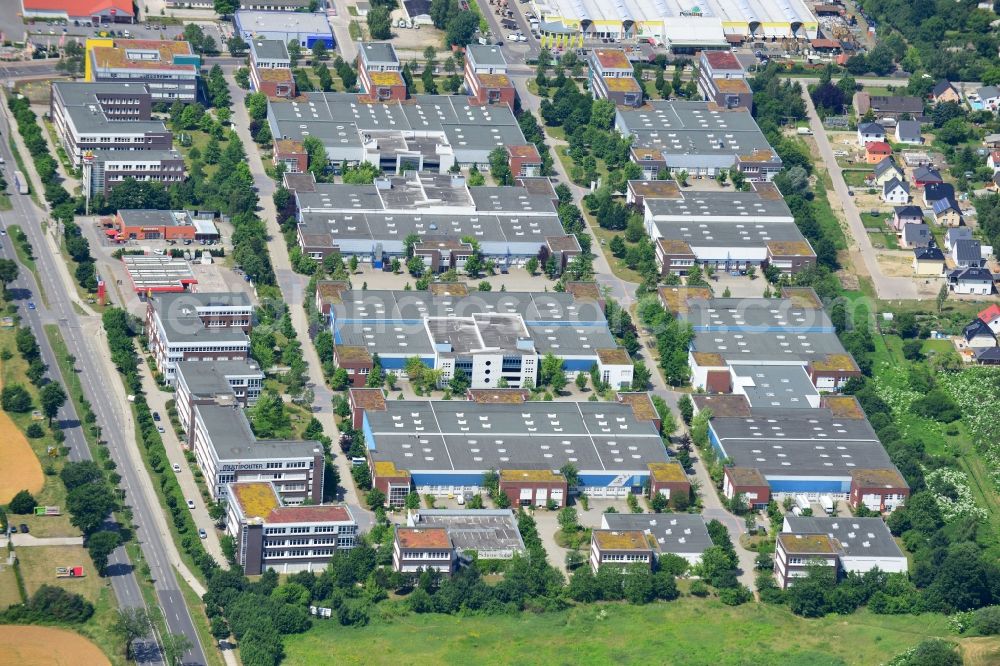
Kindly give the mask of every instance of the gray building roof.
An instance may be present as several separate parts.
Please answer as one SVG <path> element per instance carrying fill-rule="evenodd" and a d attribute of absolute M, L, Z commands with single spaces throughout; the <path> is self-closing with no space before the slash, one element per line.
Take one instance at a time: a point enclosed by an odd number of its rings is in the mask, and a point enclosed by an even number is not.
<path fill-rule="evenodd" d="M 944 253 L 937 247 L 930 246 L 928 247 L 922 247 L 914 248 L 913 252 L 916 260 L 920 261 L 924 260 L 929 261 L 944 261 Z"/>
<path fill-rule="evenodd" d="M 926 201 L 931 202 L 943 199 L 949 199 L 953 198 L 955 193 L 954 186 L 949 183 L 929 183 L 924 188 L 924 196 Z"/>
<path fill-rule="evenodd" d="M 106 164 L 110 162 L 123 162 L 127 163 L 163 161 L 178 161 L 183 160 L 183 156 L 179 151 L 171 149 L 172 150 L 153 150 L 131 151 L 109 150 L 99 150 L 91 151 L 96 161 Z"/>
<path fill-rule="evenodd" d="M 501 67 L 506 65 L 506 60 L 499 46 L 471 44 L 466 47 L 466 53 L 471 56 L 474 63 L 478 65 L 487 66 Z"/>
<path fill-rule="evenodd" d="M 913 205 L 905 205 L 903 206 L 898 206 L 894 207 L 894 212 L 899 218 L 915 217 L 923 219 L 923 211 L 919 206 Z"/>
<path fill-rule="evenodd" d="M 972 230 L 968 227 L 963 226 L 961 227 L 950 228 L 946 230 L 945 235 L 946 240 L 949 247 L 953 245 L 956 241 L 964 239 L 972 239 Z"/>
<path fill-rule="evenodd" d="M 234 27 L 249 41 L 247 36 L 260 37 L 271 39 L 288 39 L 301 36 L 313 36 L 332 37 L 332 30 L 325 12 L 303 12 L 239 10 L 234 15 Z"/>
<path fill-rule="evenodd" d="M 657 514 L 640 514 L 606 513 L 602 515 L 602 524 L 605 529 L 624 531 L 642 531 L 652 536 L 656 542 L 656 549 L 660 555 L 670 553 L 680 555 L 700 554 L 713 545 L 703 517 L 699 515 L 679 513 Z"/>
<path fill-rule="evenodd" d="M 175 372 L 179 382 L 183 382 L 194 397 L 202 396 L 207 397 L 232 394 L 232 390 L 229 381 L 229 377 L 255 377 L 263 379 L 264 374 L 254 360 L 242 360 L 240 361 L 216 361 L 212 362 L 196 361 L 182 361 L 176 363 Z"/>
<path fill-rule="evenodd" d="M 935 215 L 941 214 L 949 210 L 954 210 L 960 213 L 960 209 L 957 203 L 951 197 L 933 200 L 931 206 Z"/>
<path fill-rule="evenodd" d="M 285 41 L 273 39 L 250 39 L 249 45 L 255 61 L 259 60 L 276 61 L 291 61 Z"/>
<path fill-rule="evenodd" d="M 830 354 L 847 354 L 836 334 L 831 332 L 811 332 L 791 333 L 769 332 L 764 333 L 717 331 L 696 331 L 692 346 L 692 351 L 719 353 L 725 361 L 736 363 L 763 363 L 767 362 L 806 363 L 822 358 Z"/>
<path fill-rule="evenodd" d="M 683 156 L 703 159 L 706 166 L 720 161 L 735 160 L 736 156 L 753 154 L 758 151 L 774 152 L 747 109 L 721 109 L 707 102 L 656 100 L 637 108 L 623 107 L 617 109 L 616 126 L 625 136 L 634 136 L 634 147 L 655 149 L 665 156 Z M 773 154 L 773 160 L 780 163 L 780 158 Z"/>
<path fill-rule="evenodd" d="M 863 123 L 858 126 L 858 131 L 864 135 L 884 135 L 885 131 L 884 127 L 878 123 L 872 122 L 866 122 L 868 123 Z"/>
<path fill-rule="evenodd" d="M 818 404 L 819 394 L 812 381 L 801 365 L 780 365 L 758 364 L 756 365 L 734 365 L 732 369 L 742 387 L 741 391 L 746 395 L 751 407 L 755 409 L 809 409 Z"/>
<path fill-rule="evenodd" d="M 982 259 L 981 243 L 977 240 L 969 239 L 959 239 L 953 243 L 953 256 L 955 260 L 959 262 L 978 261 Z"/>
<path fill-rule="evenodd" d="M 645 472 L 647 463 L 667 461 L 666 451 L 652 421 L 639 421 L 629 405 L 606 402 L 529 402 L 521 404 L 475 403 L 460 401 L 386 401 L 386 411 L 366 411 L 365 416 L 372 435 L 370 454 L 375 461 L 391 461 L 399 468 L 415 474 L 422 472 L 461 472 L 477 475 L 489 470 L 512 469 L 556 470 L 571 462 L 582 472 L 602 472 L 612 475 L 629 472 Z"/>
<path fill-rule="evenodd" d="M 896 132 L 901 141 L 906 141 L 919 142 L 921 139 L 920 122 L 911 120 L 901 120 L 897 122 Z"/>
<path fill-rule="evenodd" d="M 993 282 L 993 275 L 989 269 L 980 267 L 966 267 L 953 270 L 948 275 L 949 279 L 959 282 L 965 282 L 988 283 Z"/>
<path fill-rule="evenodd" d="M 319 442 L 310 440 L 260 440 L 256 438 L 243 411 L 232 406 L 196 405 L 194 409 L 204 424 L 206 433 L 219 461 L 259 459 L 313 458 L 316 453 L 322 453 L 322 447 Z"/>
<path fill-rule="evenodd" d="M 920 245 L 925 246 L 932 240 L 929 226 L 925 224 L 908 224 L 903 227 L 902 234 L 904 242 L 911 247 Z"/>
<path fill-rule="evenodd" d="M 367 322 L 410 320 L 416 322 L 427 316 L 471 316 L 475 314 L 520 314 L 529 325 L 536 323 L 581 321 L 586 322 L 605 322 L 603 311 L 596 301 L 575 298 L 572 294 L 555 292 L 470 292 L 467 296 L 437 295 L 422 291 L 350 290 L 342 293 L 340 302 L 333 305 L 333 318 L 339 321 L 352 320 Z"/>
<path fill-rule="evenodd" d="M 475 551 L 481 556 L 505 551 L 513 553 L 525 553 L 525 548 L 519 532 L 516 518 L 510 509 L 497 510 L 485 509 L 450 510 L 444 509 L 418 509 L 410 514 L 407 519 L 407 525 L 411 527 L 442 527 L 446 529 L 457 552 Z"/>
<path fill-rule="evenodd" d="M 122 93 L 149 94 L 149 87 L 143 83 L 64 82 L 52 82 L 53 92 L 61 100 L 66 114 L 71 120 L 78 133 L 91 134 L 99 132 L 128 134 L 163 133 L 167 131 L 162 121 L 142 120 L 109 119 L 104 112 L 97 95 L 110 95 Z"/>
<path fill-rule="evenodd" d="M 784 520 L 789 529 L 784 531 L 799 535 L 825 534 L 839 543 L 844 555 L 858 557 L 904 557 L 884 521 L 877 517 L 866 518 L 850 517 L 806 517 L 787 514 Z"/>
<path fill-rule="evenodd" d="M 774 186 L 768 183 L 753 183 L 754 189 L 750 191 L 680 191 L 676 198 L 644 198 L 644 204 L 655 219 L 660 217 L 711 221 L 721 218 L 736 220 L 743 218 L 754 221 L 769 219 L 773 221 L 793 221 L 792 213 Z"/>
<path fill-rule="evenodd" d="M 899 189 L 908 194 L 909 192 L 909 185 L 895 177 L 884 183 L 883 188 L 883 194 L 887 195 Z"/>
<path fill-rule="evenodd" d="M 825 408 L 796 410 L 754 410 L 749 418 L 739 417 L 714 417 L 710 424 L 724 456 L 730 459 L 735 466 L 756 468 L 766 476 L 801 476 L 848 477 L 853 470 L 894 468 L 867 418 L 849 418 L 837 416 Z"/>
<path fill-rule="evenodd" d="M 378 65 L 382 66 L 389 65 L 399 65 L 399 59 L 391 42 L 362 42 L 359 46 L 359 51 L 367 64 L 372 65 Z"/>
<path fill-rule="evenodd" d="M 806 307 L 792 299 L 774 298 L 714 298 L 705 300 L 688 300 L 687 311 L 679 315 L 694 326 L 696 330 L 715 331 L 770 332 L 779 329 L 784 332 L 808 331 L 823 332 L 834 332 L 833 324 L 823 308 Z"/>
<path fill-rule="evenodd" d="M 687 221 L 654 221 L 659 237 L 671 240 L 682 240 L 695 247 L 761 247 L 770 242 L 807 242 L 794 222 L 763 223 L 723 222 L 694 219 Z"/>
<path fill-rule="evenodd" d="M 891 156 L 882 159 L 882 160 L 874 166 L 874 174 L 876 177 L 880 176 L 887 171 L 891 169 L 901 173 L 903 172 L 898 166 L 893 158 Z"/>
<path fill-rule="evenodd" d="M 204 308 L 229 307 L 252 308 L 252 303 L 249 296 L 242 292 L 185 292 L 183 293 L 172 293 L 157 295 L 153 301 L 154 309 L 163 316 L 173 314 L 194 314 L 195 309 Z M 185 312 L 186 308 L 191 312 Z"/>

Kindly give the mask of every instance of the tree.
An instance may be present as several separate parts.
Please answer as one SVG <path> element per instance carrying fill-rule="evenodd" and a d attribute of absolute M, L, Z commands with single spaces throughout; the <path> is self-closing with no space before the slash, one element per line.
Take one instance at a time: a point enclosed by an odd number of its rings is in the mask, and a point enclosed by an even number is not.
<path fill-rule="evenodd" d="M 37 504 L 35 499 L 29 491 L 25 490 L 21 490 L 12 498 L 8 506 L 9 511 L 14 514 L 23 515 L 32 514 Z"/>
<path fill-rule="evenodd" d="M 328 59 L 329 56 L 326 44 L 324 40 L 320 39 L 315 42 L 311 50 L 315 62 L 317 62 Z"/>
<path fill-rule="evenodd" d="M 242 37 L 235 33 L 227 42 L 227 48 L 231 56 L 236 57 L 240 57 L 245 56 L 249 49 L 249 45 Z M 223 2 L 232 3 L 235 7 L 235 0 L 220 0 Z"/>
<path fill-rule="evenodd" d="M 479 19 L 477 13 L 470 11 L 462 11 L 452 16 L 448 23 L 446 35 L 447 44 L 463 47 L 469 44 L 472 40 L 472 38 L 479 26 Z"/>
<path fill-rule="evenodd" d="M 151 621 L 145 607 L 126 607 L 118 610 L 118 614 L 112 630 L 124 640 L 125 654 L 127 660 L 134 660 L 133 644 L 137 640 L 150 634 L 152 627 Z"/>
<path fill-rule="evenodd" d="M 301 58 L 301 45 L 297 39 L 291 39 L 287 44 L 287 49 L 290 61 L 290 65 L 291 69 L 295 69 L 298 65 L 299 61 Z"/>
<path fill-rule="evenodd" d="M 576 467 L 571 463 L 566 463 L 559 470 L 566 481 L 568 487 L 571 491 L 578 486 L 580 482 L 579 473 Z"/>
<path fill-rule="evenodd" d="M 40 401 L 43 414 L 47 417 L 49 426 L 51 426 L 52 420 L 66 402 L 67 397 L 65 392 L 60 384 L 56 382 L 49 382 L 40 390 Z"/>
<path fill-rule="evenodd" d="M 83 461 L 79 462 L 67 462 L 64 466 L 60 473 L 60 478 L 68 491 L 84 485 L 97 483 L 103 479 L 103 472 L 97 463 L 93 461 Z"/>
<path fill-rule="evenodd" d="M 579 391 L 585 391 L 588 381 L 589 375 L 583 372 L 578 372 L 574 381 Z"/>
<path fill-rule="evenodd" d="M 529 274 L 534 275 L 537 273 L 539 265 L 539 260 L 535 257 L 530 257 L 525 263 L 525 270 L 529 272 Z"/>
<path fill-rule="evenodd" d="M 949 641 L 941 639 L 930 639 L 922 642 L 910 650 L 890 661 L 893 666 L 961 666 L 964 662 L 962 657 L 955 644 Z"/>
<path fill-rule="evenodd" d="M 936 299 L 936 303 L 938 312 L 940 313 L 947 298 L 949 293 L 948 284 L 944 283 L 938 293 Z"/>
<path fill-rule="evenodd" d="M 180 666 L 183 662 L 183 656 L 192 649 L 193 645 L 189 638 L 182 634 L 171 633 L 161 636 L 160 640 L 166 661 L 169 666 Z"/>
<path fill-rule="evenodd" d="M 652 373 L 643 362 L 639 361 L 633 365 L 633 379 L 631 383 L 632 389 L 641 391 L 646 389 L 652 377 Z"/>
<path fill-rule="evenodd" d="M 690 425 L 692 421 L 693 413 L 693 403 L 689 395 L 685 394 L 678 399 L 678 408 L 685 424 Z"/>
<path fill-rule="evenodd" d="M 103 530 L 90 535 L 87 539 L 87 548 L 97 571 L 100 575 L 104 575 L 108 562 L 109 556 L 120 543 L 120 537 L 118 533 L 113 531 Z"/>
<path fill-rule="evenodd" d="M 103 524 L 115 506 L 115 502 L 111 489 L 101 482 L 78 487 L 68 493 L 67 498 L 67 508 L 72 515 L 71 523 L 87 535 L 94 532 Z"/>
<path fill-rule="evenodd" d="M 372 39 L 383 40 L 391 39 L 391 27 L 390 12 L 387 6 L 374 6 L 369 11 L 367 17 L 367 23 Z"/>
<path fill-rule="evenodd" d="M 17 264 L 14 260 L 8 259 L 0 259 L 0 284 L 2 284 L 2 293 L 5 300 L 7 297 L 7 286 L 16 280 L 19 274 L 19 269 Z"/>
<path fill-rule="evenodd" d="M 27 390 L 22 386 L 18 384 L 13 384 L 3 388 L 2 392 L 0 392 L 0 404 L 4 411 L 16 413 L 26 413 L 32 409 L 32 402 L 31 397 Z"/>

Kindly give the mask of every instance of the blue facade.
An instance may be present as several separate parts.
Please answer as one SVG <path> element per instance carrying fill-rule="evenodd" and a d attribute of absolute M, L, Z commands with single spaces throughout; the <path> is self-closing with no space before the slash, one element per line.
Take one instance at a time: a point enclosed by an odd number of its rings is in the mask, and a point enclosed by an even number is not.
<path fill-rule="evenodd" d="M 363 418 L 362 429 L 367 449 L 372 450 L 376 450 L 374 435 L 370 424 L 368 420 L 367 412 L 365 412 L 362 417 Z"/>
<path fill-rule="evenodd" d="M 564 359 L 563 369 L 568 372 L 589 372 L 592 367 L 596 363 L 596 359 Z"/>
<path fill-rule="evenodd" d="M 850 493 L 850 482 L 831 479 L 775 479 L 767 478 L 772 493 Z"/>
<path fill-rule="evenodd" d="M 619 477 L 615 474 L 579 474 L 580 486 L 589 487 L 607 487 Z M 621 486 L 631 488 L 638 487 L 642 487 L 645 483 L 649 476 L 648 473 L 633 475 Z"/>
<path fill-rule="evenodd" d="M 445 487 L 456 486 L 481 486 L 483 481 L 483 473 L 440 472 L 442 473 L 413 473 L 412 477 L 414 485 L 419 487 L 428 486 L 441 486 Z"/>

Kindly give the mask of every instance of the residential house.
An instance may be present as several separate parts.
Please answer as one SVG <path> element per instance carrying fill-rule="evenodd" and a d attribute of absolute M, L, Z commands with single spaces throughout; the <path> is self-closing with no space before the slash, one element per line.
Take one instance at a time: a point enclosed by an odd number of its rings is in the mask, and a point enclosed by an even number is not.
<path fill-rule="evenodd" d="M 931 101 L 935 104 L 946 102 L 961 102 L 961 97 L 957 89 L 948 80 L 942 80 L 937 83 L 932 90 L 929 96 Z"/>
<path fill-rule="evenodd" d="M 886 141 L 873 141 L 865 144 L 866 160 L 867 164 L 878 164 L 883 160 L 889 158 L 892 154 L 892 148 Z"/>
<path fill-rule="evenodd" d="M 930 228 L 925 224 L 907 224 L 902 229 L 899 235 L 899 244 L 901 248 L 910 249 L 922 247 L 927 247 L 933 239 L 930 232 Z"/>
<path fill-rule="evenodd" d="M 875 96 L 863 91 L 855 93 L 853 101 L 859 117 L 865 116 L 870 109 L 877 118 L 885 118 L 898 120 L 906 116 L 915 118 L 923 114 L 923 100 L 914 96 Z"/>
<path fill-rule="evenodd" d="M 1000 106 L 1000 87 L 994 86 L 983 86 L 973 93 L 969 94 L 967 98 L 970 106 L 974 110 L 986 110 L 996 112 Z"/>
<path fill-rule="evenodd" d="M 904 204 L 908 203 L 910 198 L 909 191 L 909 184 L 894 178 L 883 185 L 882 196 L 882 200 L 887 203 L 894 204 Z"/>
<path fill-rule="evenodd" d="M 986 135 L 983 140 L 983 145 L 989 148 L 1000 148 L 1000 134 L 995 133 Z"/>
<path fill-rule="evenodd" d="M 864 146 L 872 142 L 884 142 L 886 137 L 885 130 L 882 125 L 874 122 L 859 123 L 857 131 L 859 145 Z"/>
<path fill-rule="evenodd" d="M 949 252 L 957 240 L 972 239 L 972 230 L 968 227 L 963 226 L 961 227 L 951 228 L 946 231 L 944 238 L 944 249 Z"/>
<path fill-rule="evenodd" d="M 920 122 L 912 120 L 901 120 L 897 122 L 895 130 L 895 140 L 898 143 L 911 144 L 922 144 Z"/>
<path fill-rule="evenodd" d="M 911 205 L 894 207 L 893 219 L 891 223 L 893 229 L 899 232 L 907 225 L 917 225 L 923 223 L 923 212 L 919 206 Z"/>
<path fill-rule="evenodd" d="M 951 252 L 951 257 L 958 268 L 979 267 L 984 267 L 986 263 L 982 246 L 980 241 L 971 239 L 962 239 L 957 241 L 952 245 Z"/>
<path fill-rule="evenodd" d="M 990 167 L 996 174 L 1000 169 L 1000 150 L 995 149 L 990 151 L 990 153 L 987 159 L 987 166 Z"/>
<path fill-rule="evenodd" d="M 990 295 L 993 289 L 993 275 L 987 268 L 975 267 L 953 269 L 947 275 L 949 287 L 953 292 L 961 294 Z"/>
<path fill-rule="evenodd" d="M 979 312 L 977 316 L 981 320 L 986 323 L 995 334 L 1000 334 L 1000 305 L 994 304 Z"/>
<path fill-rule="evenodd" d="M 1000 347 L 994 347 L 990 348 L 982 348 L 976 351 L 975 356 L 976 362 L 981 365 L 1000 366 Z"/>
<path fill-rule="evenodd" d="M 902 181 L 905 179 L 905 175 L 901 167 L 900 167 L 891 156 L 883 159 L 876 164 L 873 173 L 873 184 L 878 187 L 882 187 L 885 183 L 894 178 Z"/>
<path fill-rule="evenodd" d="M 913 249 L 914 257 L 913 264 L 914 272 L 919 276 L 940 276 L 944 267 L 945 258 L 943 253 L 939 248 L 932 246 Z"/>
<path fill-rule="evenodd" d="M 979 348 L 997 347 L 997 336 L 987 324 L 980 319 L 977 318 L 965 327 L 962 334 L 967 346 L 974 349 Z"/>
<path fill-rule="evenodd" d="M 948 183 L 939 182 L 937 183 L 929 183 L 923 187 L 924 192 L 923 197 L 923 203 L 925 207 L 933 207 L 934 202 L 943 199 L 954 199 L 955 195 L 954 186 Z"/>
<path fill-rule="evenodd" d="M 913 170 L 913 180 L 915 185 L 920 188 L 924 188 L 929 185 L 936 184 L 940 184 L 944 182 L 939 171 L 933 167 L 928 165 L 922 165 Z"/>
<path fill-rule="evenodd" d="M 932 209 L 935 221 L 941 226 L 956 227 L 961 225 L 963 221 L 961 210 L 954 199 L 949 198 L 935 201 L 932 205 Z"/>

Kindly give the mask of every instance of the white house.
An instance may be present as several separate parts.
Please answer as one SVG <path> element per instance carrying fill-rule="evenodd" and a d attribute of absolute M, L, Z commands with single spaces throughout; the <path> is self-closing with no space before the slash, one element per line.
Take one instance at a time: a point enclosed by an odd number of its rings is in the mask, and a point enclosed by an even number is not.
<path fill-rule="evenodd" d="M 858 144 L 863 147 L 869 143 L 879 141 L 885 141 L 886 137 L 885 130 L 881 124 L 871 122 L 861 123 L 858 127 Z"/>
<path fill-rule="evenodd" d="M 991 295 L 993 288 L 993 277 L 989 269 L 977 267 L 970 267 L 956 269 L 948 273 L 948 283 L 951 291 L 960 294 Z"/>
<path fill-rule="evenodd" d="M 883 185 L 882 198 L 884 202 L 891 204 L 905 204 L 909 202 L 909 188 L 908 184 L 898 179 L 894 178 Z"/>
<path fill-rule="evenodd" d="M 896 126 L 894 133 L 896 143 L 912 144 L 917 145 L 921 144 L 923 140 L 921 136 L 920 122 L 911 120 L 899 120 Z"/>

